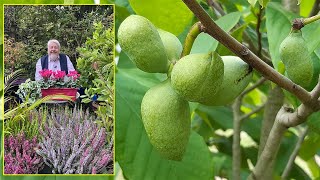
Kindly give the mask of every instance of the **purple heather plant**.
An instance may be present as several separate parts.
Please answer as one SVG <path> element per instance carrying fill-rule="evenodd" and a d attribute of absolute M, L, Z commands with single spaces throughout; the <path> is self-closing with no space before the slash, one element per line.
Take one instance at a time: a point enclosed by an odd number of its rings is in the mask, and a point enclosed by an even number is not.
<path fill-rule="evenodd" d="M 34 149 L 35 149 L 37 145 L 37 141 L 36 137 L 33 137 L 32 140 L 27 140 L 23 132 L 13 136 L 5 137 L 4 142 L 4 148 L 5 152 L 4 157 L 4 173 L 7 174 L 36 174 L 44 167 L 44 163 L 41 157 L 37 154 L 36 153 Z"/>
<path fill-rule="evenodd" d="M 101 127 L 94 122 L 94 117 L 89 115 L 88 111 L 84 112 L 76 108 L 72 111 L 67 109 L 58 109 L 50 114 L 51 115 L 43 130 L 40 131 L 43 136 L 43 140 L 39 145 L 39 149 L 37 149 L 37 153 L 44 158 L 44 162 L 50 167 L 52 168 L 52 173 L 57 174 L 90 174 L 107 173 L 109 174 L 113 172 L 113 147 L 111 142 L 107 148 L 106 134 L 105 129 Z"/>

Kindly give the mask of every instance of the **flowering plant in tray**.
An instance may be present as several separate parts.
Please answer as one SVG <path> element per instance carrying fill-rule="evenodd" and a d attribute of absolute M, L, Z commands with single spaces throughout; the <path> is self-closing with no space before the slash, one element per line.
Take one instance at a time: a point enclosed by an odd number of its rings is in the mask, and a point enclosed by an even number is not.
<path fill-rule="evenodd" d="M 46 69 L 43 70 L 39 72 L 42 77 L 43 78 L 39 81 L 41 89 L 42 95 L 43 97 L 48 95 L 59 94 L 70 96 L 71 96 L 74 101 L 76 96 L 78 80 L 80 76 L 77 71 L 71 71 L 67 74 L 63 71 L 58 71 L 54 72 L 50 70 Z M 54 99 L 57 100 L 63 100 L 61 99 Z"/>
<path fill-rule="evenodd" d="M 39 82 L 41 86 L 42 89 L 55 88 L 76 88 L 78 83 L 78 80 L 80 76 L 77 71 L 68 71 L 70 72 L 66 75 L 67 74 L 63 71 L 58 71 L 54 72 L 50 70 L 46 69 L 43 70 L 39 72 L 42 77 L 42 78 Z"/>

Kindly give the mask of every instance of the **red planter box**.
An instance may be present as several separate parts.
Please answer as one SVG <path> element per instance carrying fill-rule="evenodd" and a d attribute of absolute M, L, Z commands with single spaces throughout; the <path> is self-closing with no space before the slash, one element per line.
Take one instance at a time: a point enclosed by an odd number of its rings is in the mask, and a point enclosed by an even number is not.
<path fill-rule="evenodd" d="M 76 100 L 76 96 L 77 90 L 76 88 L 49 88 L 47 89 L 41 89 L 42 97 L 44 97 L 50 95 L 63 95 L 70 96 L 74 102 Z M 62 101 L 66 99 L 56 98 L 51 99 L 53 100 Z"/>

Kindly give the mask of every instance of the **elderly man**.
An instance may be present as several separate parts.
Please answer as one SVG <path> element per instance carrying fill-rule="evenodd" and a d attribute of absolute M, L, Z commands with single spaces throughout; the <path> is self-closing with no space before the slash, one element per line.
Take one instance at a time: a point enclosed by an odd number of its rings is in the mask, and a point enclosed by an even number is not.
<path fill-rule="evenodd" d="M 52 70 L 54 72 L 59 70 L 60 71 L 65 71 L 65 72 L 67 75 L 69 71 L 73 71 L 75 70 L 73 65 L 68 56 L 64 54 L 60 54 L 60 45 L 59 41 L 58 41 L 54 39 L 48 41 L 48 55 L 46 55 L 42 57 L 37 61 L 36 65 L 35 80 L 37 81 L 42 79 L 41 75 L 38 72 L 44 69 Z"/>

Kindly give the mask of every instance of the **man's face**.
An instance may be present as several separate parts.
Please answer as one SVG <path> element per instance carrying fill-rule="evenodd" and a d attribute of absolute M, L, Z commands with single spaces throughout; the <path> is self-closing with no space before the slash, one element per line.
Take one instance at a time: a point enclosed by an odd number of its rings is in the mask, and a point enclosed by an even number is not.
<path fill-rule="evenodd" d="M 60 52 L 59 48 L 57 44 L 52 42 L 52 43 L 49 44 L 48 49 L 48 53 L 50 57 L 50 59 L 55 61 L 55 59 L 56 61 L 59 55 L 59 51 Z"/>

